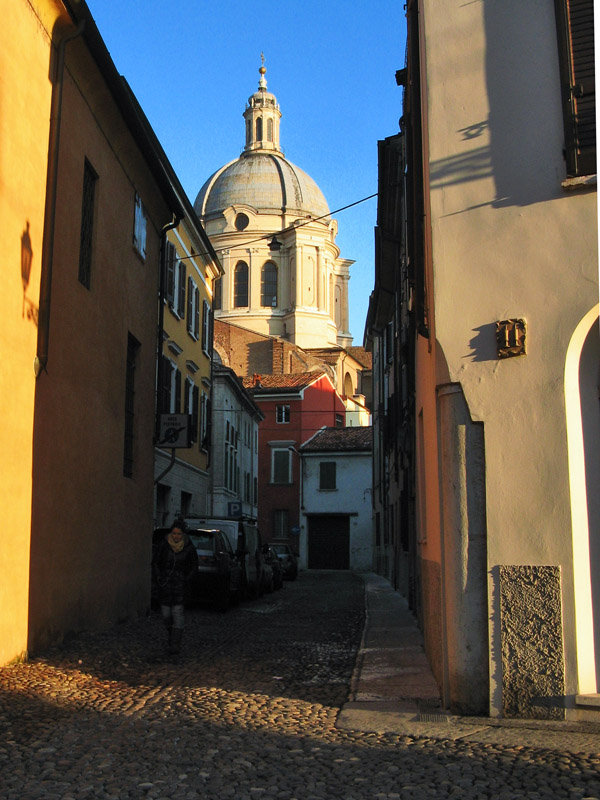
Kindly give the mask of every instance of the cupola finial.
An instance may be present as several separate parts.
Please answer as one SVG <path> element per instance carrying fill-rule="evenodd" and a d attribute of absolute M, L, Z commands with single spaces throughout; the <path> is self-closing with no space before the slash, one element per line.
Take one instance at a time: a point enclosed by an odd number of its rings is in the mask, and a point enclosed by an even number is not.
<path fill-rule="evenodd" d="M 265 78 L 266 70 L 264 65 L 265 59 L 264 54 L 265 53 L 261 52 L 261 66 L 259 70 L 261 77 L 259 81 L 259 90 L 267 90 L 267 83 Z"/>

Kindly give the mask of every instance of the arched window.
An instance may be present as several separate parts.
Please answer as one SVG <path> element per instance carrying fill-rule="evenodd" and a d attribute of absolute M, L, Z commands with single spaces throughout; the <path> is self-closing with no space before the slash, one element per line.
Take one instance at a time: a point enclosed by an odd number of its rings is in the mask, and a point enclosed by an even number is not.
<path fill-rule="evenodd" d="M 251 143 L 251 122 L 248 118 L 248 120 L 246 120 L 246 143 L 247 145 Z"/>
<path fill-rule="evenodd" d="M 234 273 L 234 307 L 248 307 L 248 265 L 243 261 L 239 261 L 236 265 Z"/>
<path fill-rule="evenodd" d="M 263 266 L 261 272 L 261 307 L 273 307 L 277 306 L 277 266 L 272 262 L 266 262 Z"/>
<path fill-rule="evenodd" d="M 267 121 L 267 140 L 270 142 L 274 141 L 273 140 L 273 121 L 270 117 Z"/>
<path fill-rule="evenodd" d="M 214 310 L 222 310 L 222 280 L 219 276 L 214 282 L 213 287 L 214 292 L 213 299 L 213 306 Z"/>
<path fill-rule="evenodd" d="M 256 121 L 256 139 L 257 141 L 261 141 L 263 137 L 263 121 L 261 117 L 259 117 Z"/>

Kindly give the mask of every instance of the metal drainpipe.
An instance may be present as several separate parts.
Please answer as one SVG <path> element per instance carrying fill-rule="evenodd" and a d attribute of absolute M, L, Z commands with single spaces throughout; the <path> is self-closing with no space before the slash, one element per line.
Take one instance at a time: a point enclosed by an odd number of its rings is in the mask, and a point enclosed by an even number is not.
<path fill-rule="evenodd" d="M 182 218 L 173 213 L 171 222 L 163 226 L 161 234 L 161 249 L 159 283 L 159 308 L 157 338 L 157 358 L 155 404 L 155 441 L 159 441 L 160 425 L 160 390 L 163 384 L 163 373 L 162 358 L 164 323 L 164 307 L 166 272 L 166 248 L 168 231 L 177 227 Z M 173 448 L 169 465 L 154 481 L 155 487 L 173 467 L 175 463 L 175 448 Z"/>
<path fill-rule="evenodd" d="M 75 31 L 61 39 L 58 49 L 55 84 L 52 96 L 49 138 L 49 152 L 42 252 L 42 264 L 40 286 L 40 295 L 37 352 L 34 361 L 34 371 L 36 380 L 47 367 L 49 344 L 50 314 L 56 209 L 59 149 L 64 79 L 65 49 L 68 43 L 82 34 L 85 27 L 85 20 L 82 20 Z"/>

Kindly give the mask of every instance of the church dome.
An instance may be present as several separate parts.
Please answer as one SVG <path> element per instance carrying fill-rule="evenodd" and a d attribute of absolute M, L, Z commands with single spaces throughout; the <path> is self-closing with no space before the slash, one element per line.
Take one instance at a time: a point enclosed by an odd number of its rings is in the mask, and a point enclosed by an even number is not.
<path fill-rule="evenodd" d="M 279 124 L 281 113 L 275 96 L 268 91 L 265 76 L 266 70 L 263 64 L 259 70 L 260 78 L 258 89 L 249 99 L 243 115 L 246 121 L 246 144 L 240 157 L 217 170 L 206 182 L 201 189 L 194 204 L 194 209 L 201 219 L 217 214 L 232 206 L 243 204 L 253 207 L 257 212 L 279 214 L 283 212 L 316 218 L 328 217 L 330 212 L 325 197 L 313 179 L 283 156 L 279 143 Z"/>
<path fill-rule="evenodd" d="M 302 170 L 284 158 L 281 154 L 256 150 L 245 153 L 238 159 L 222 167 L 209 178 L 201 189 L 194 204 L 195 211 L 201 218 L 221 211 L 231 206 L 242 204 L 251 206 L 260 212 L 277 213 L 286 212 L 318 218 L 330 215 L 328 205 L 323 194 L 313 179 Z"/>

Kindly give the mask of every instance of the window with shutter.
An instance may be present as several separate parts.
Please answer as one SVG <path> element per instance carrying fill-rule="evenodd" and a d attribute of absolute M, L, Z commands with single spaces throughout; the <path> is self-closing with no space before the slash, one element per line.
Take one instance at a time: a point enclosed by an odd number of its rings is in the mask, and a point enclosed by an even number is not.
<path fill-rule="evenodd" d="M 176 251 L 174 246 L 171 242 L 167 242 L 165 249 L 165 298 L 169 306 L 173 307 L 175 299 L 175 278 L 176 256 Z"/>
<path fill-rule="evenodd" d="M 332 491 L 336 490 L 336 462 L 320 462 L 320 485 L 319 487 L 321 491 Z"/>
<path fill-rule="evenodd" d="M 179 317 L 182 318 L 185 316 L 186 300 L 186 266 L 184 262 L 178 260 L 178 295 L 177 312 Z"/>
<path fill-rule="evenodd" d="M 192 416 L 192 442 L 200 441 L 199 418 L 199 387 L 195 385 L 192 388 L 191 414 Z"/>
<path fill-rule="evenodd" d="M 594 58 L 594 17 L 593 0 L 555 0 L 564 121 L 567 174 L 572 177 L 594 174 L 596 169 L 595 67 Z"/>
<path fill-rule="evenodd" d="M 84 165 L 80 240 L 79 265 L 79 281 L 89 290 L 91 285 L 91 272 L 93 229 L 95 198 L 95 187 L 98 176 L 89 162 L 85 158 Z"/>
<path fill-rule="evenodd" d="M 272 482 L 276 484 L 291 484 L 291 471 L 290 467 L 291 461 L 291 452 L 287 449 L 272 449 Z"/>
<path fill-rule="evenodd" d="M 187 307 L 187 330 L 189 334 L 193 336 L 194 332 L 194 289 L 195 285 L 193 280 L 190 275 L 188 278 Z"/>

